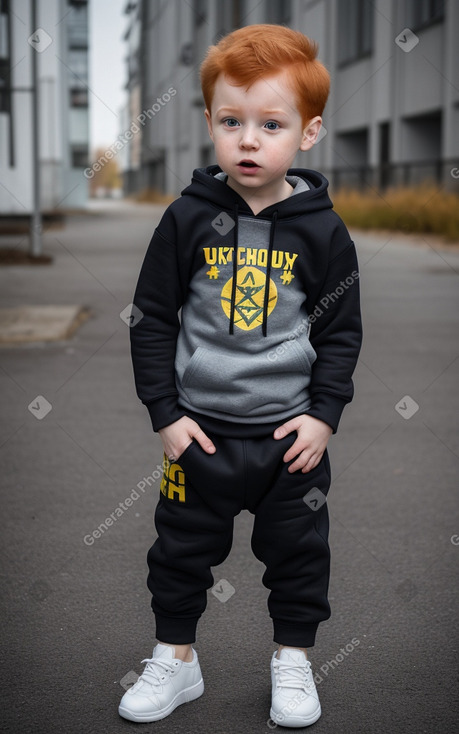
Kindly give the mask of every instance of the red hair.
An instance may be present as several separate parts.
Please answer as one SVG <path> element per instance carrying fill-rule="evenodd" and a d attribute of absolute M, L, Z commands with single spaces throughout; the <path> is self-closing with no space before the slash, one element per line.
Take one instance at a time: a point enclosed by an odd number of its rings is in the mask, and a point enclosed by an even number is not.
<path fill-rule="evenodd" d="M 329 73 L 323 64 L 317 60 L 318 45 L 302 33 L 283 26 L 271 24 L 257 24 L 243 27 L 225 36 L 215 46 L 210 46 L 200 69 L 201 86 L 206 107 L 210 113 L 216 82 L 220 74 L 227 76 L 239 86 L 249 86 L 259 79 L 275 75 L 284 70 L 288 71 L 292 90 L 296 96 L 297 104 L 304 125 L 314 116 L 321 116 L 329 94 L 330 80 Z"/>

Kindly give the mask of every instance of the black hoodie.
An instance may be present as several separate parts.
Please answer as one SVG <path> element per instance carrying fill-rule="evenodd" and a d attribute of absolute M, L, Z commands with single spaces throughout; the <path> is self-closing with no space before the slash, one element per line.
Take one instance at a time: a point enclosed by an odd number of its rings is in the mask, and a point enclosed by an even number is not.
<path fill-rule="evenodd" d="M 225 183 L 225 176 L 217 165 L 194 171 L 192 182 L 166 210 L 149 244 L 136 287 L 130 338 L 137 394 L 149 411 L 155 431 L 188 414 L 209 426 L 209 420 L 238 433 L 251 432 L 258 426 L 275 426 L 303 412 L 327 422 L 335 433 L 344 407 L 353 397 L 352 376 L 361 346 L 362 333 L 359 297 L 359 274 L 355 247 L 344 224 L 334 211 L 327 192 L 328 182 L 318 171 L 290 169 L 286 178 L 294 187 L 291 196 L 254 215 L 247 202 Z"/>

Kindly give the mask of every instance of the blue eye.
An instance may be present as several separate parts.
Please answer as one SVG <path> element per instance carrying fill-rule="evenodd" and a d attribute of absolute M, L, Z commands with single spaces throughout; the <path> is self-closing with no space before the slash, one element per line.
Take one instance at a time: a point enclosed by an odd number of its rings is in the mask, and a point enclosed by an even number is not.
<path fill-rule="evenodd" d="M 239 125 L 238 121 L 234 118 L 226 118 L 226 119 L 222 121 L 229 127 L 235 127 Z"/>
<path fill-rule="evenodd" d="M 265 125 L 266 128 L 270 130 L 275 130 L 279 128 L 279 124 L 276 122 L 272 121 L 268 121 Z"/>

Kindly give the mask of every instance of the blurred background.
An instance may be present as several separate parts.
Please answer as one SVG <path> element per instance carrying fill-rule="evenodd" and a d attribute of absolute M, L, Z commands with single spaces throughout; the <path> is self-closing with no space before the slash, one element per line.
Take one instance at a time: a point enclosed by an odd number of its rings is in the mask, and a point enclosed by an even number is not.
<path fill-rule="evenodd" d="M 319 56 L 331 73 L 332 84 L 320 141 L 309 154 L 300 153 L 295 165 L 320 169 L 329 179 L 337 210 L 349 225 L 432 232 L 458 239 L 457 199 L 459 172 L 459 67 L 455 45 L 459 31 L 459 4 L 450 0 L 130 0 L 1 0 L 0 9 L 0 216 L 28 216 L 37 206 L 46 215 L 86 206 L 90 197 L 109 198 L 131 197 L 141 201 L 166 201 L 176 197 L 189 181 L 193 168 L 215 162 L 204 119 L 198 69 L 208 46 L 235 28 L 256 23 L 281 23 L 302 31 L 319 42 Z"/>
<path fill-rule="evenodd" d="M 328 503 L 331 520 L 332 572 L 330 590 L 332 617 L 323 628 L 311 656 L 315 670 L 322 671 L 320 694 L 324 714 L 314 727 L 314 733 L 411 734 L 457 731 L 457 608 L 459 432 L 458 418 L 459 336 L 459 1 L 447 0 L 0 0 L 0 498 L 2 509 L 0 606 L 3 685 L 2 731 L 43 733 L 126 732 L 129 725 L 116 713 L 120 698 L 142 669 L 140 661 L 150 654 L 155 633 L 146 581 L 146 553 L 155 538 L 154 511 L 159 494 L 163 446 L 135 392 L 129 345 L 130 316 L 135 287 L 148 243 L 169 202 L 189 183 L 194 168 L 214 162 L 198 80 L 199 67 L 207 47 L 233 28 L 263 22 L 287 24 L 319 41 L 319 56 L 331 72 L 331 91 L 320 141 L 295 164 L 325 172 L 335 207 L 349 228 L 359 259 L 364 339 L 354 377 L 355 395 L 329 444 L 333 482 Z M 236 520 L 233 552 L 215 572 L 214 582 L 228 581 L 236 593 L 224 604 L 211 592 L 197 644 L 206 684 L 206 696 L 154 726 L 155 732 L 267 734 L 270 702 L 269 660 L 273 644 L 261 564 L 250 551 L 253 516 L 245 509 Z"/>

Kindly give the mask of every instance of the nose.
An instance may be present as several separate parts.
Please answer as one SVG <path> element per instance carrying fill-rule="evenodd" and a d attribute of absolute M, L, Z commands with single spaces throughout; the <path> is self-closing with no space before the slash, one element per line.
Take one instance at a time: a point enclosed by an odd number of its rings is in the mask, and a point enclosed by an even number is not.
<path fill-rule="evenodd" d="M 257 149 L 259 146 L 259 142 L 255 127 L 251 125 L 243 125 L 241 132 L 240 143 L 240 147 L 243 148 Z"/>

